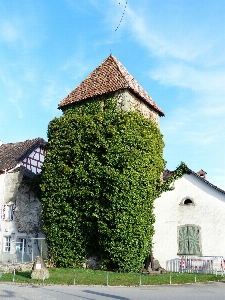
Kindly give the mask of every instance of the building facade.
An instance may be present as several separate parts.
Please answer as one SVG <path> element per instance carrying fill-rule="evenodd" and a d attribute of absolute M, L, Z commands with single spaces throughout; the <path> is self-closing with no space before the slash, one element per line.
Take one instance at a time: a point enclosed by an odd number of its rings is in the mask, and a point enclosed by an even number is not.
<path fill-rule="evenodd" d="M 185 174 L 174 182 L 174 189 L 163 193 L 160 198 L 155 199 L 155 207 L 154 211 L 156 220 L 155 223 L 155 233 L 153 239 L 153 255 L 158 260 L 162 267 L 166 268 L 168 261 L 185 256 L 210 256 L 212 257 L 225 255 L 225 237 L 224 233 L 225 225 L 225 191 L 215 186 L 206 180 L 205 173 L 202 169 L 198 174 L 189 169 L 190 174 Z"/>
<path fill-rule="evenodd" d="M 41 203 L 35 194 L 26 183 L 26 180 L 31 178 L 40 173 L 44 158 L 45 151 L 44 148 L 45 141 L 41 138 L 35 139 L 17 143 L 1 144 L 0 149 L 0 205 L 1 209 L 0 228 L 0 261 L 4 263 L 28 261 L 37 255 L 40 251 L 39 247 L 44 237 L 41 224 Z"/>

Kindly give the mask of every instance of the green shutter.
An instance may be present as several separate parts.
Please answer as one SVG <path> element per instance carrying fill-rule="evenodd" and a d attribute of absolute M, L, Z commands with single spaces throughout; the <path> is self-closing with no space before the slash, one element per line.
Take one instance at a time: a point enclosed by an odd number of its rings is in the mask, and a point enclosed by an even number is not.
<path fill-rule="evenodd" d="M 200 255 L 200 251 L 199 234 L 199 228 L 196 226 L 181 226 L 183 227 L 179 227 L 179 254 L 190 255 Z"/>
<path fill-rule="evenodd" d="M 179 253 L 182 254 L 189 254 L 188 247 L 189 249 L 188 244 L 189 244 L 188 235 L 188 229 L 185 225 L 185 227 L 180 227 L 179 230 Z"/>
<path fill-rule="evenodd" d="M 199 238 L 199 228 L 195 226 L 188 226 L 188 230 L 189 246 L 189 254 L 194 255 L 200 255 Z"/>

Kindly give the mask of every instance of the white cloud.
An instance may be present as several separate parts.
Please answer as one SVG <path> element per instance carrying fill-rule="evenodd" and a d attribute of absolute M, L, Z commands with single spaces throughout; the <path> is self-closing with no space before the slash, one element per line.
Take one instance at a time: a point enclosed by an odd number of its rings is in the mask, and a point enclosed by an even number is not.
<path fill-rule="evenodd" d="M 95 0 L 89 0 L 77 1 L 69 0 L 65 0 L 65 1 L 69 7 L 75 11 L 75 12 L 79 11 L 88 15 L 92 15 L 94 13 L 92 12 L 91 11 L 90 6 L 97 8 L 99 7 L 99 2 Z"/>
<path fill-rule="evenodd" d="M 167 7 L 164 2 L 165 13 L 157 11 L 150 12 L 148 7 L 144 13 L 137 5 L 134 9 L 129 5 L 126 11 L 126 20 L 127 18 L 126 28 L 130 30 L 134 39 L 148 50 L 151 56 L 154 55 L 158 60 L 158 66 L 150 72 L 151 77 L 164 85 L 188 88 L 197 92 L 208 92 L 225 93 L 225 66 L 224 29 L 216 28 L 216 22 L 209 24 L 205 23 L 200 25 L 197 19 L 188 20 L 185 11 L 181 11 L 176 8 L 176 18 L 171 17 L 174 9 L 170 2 Z M 210 25 L 219 34 L 215 37 L 215 32 L 210 30 Z M 164 18 L 163 23 L 156 18 Z M 165 26 L 166 21 L 168 23 L 166 28 Z M 166 9 L 170 6 L 170 10 Z"/>
<path fill-rule="evenodd" d="M 66 61 L 62 67 L 60 69 L 64 71 L 69 72 L 71 78 L 72 78 L 75 80 L 80 79 L 84 79 L 83 77 L 86 75 L 89 69 L 87 63 L 85 61 L 83 56 L 78 55 L 75 57 L 73 57 Z"/>
<path fill-rule="evenodd" d="M 23 117 L 23 113 L 21 104 L 22 98 L 22 89 L 21 89 L 17 87 L 16 86 L 16 91 L 13 92 L 13 96 L 11 96 L 10 95 L 9 100 L 13 105 L 16 110 L 17 110 L 18 116 L 21 119 Z"/>
<path fill-rule="evenodd" d="M 208 42 L 204 44 L 204 37 L 199 37 L 198 32 L 195 31 L 188 35 L 184 35 L 184 33 L 179 33 L 179 28 L 174 28 L 172 35 L 170 31 L 165 28 L 162 31 L 154 20 L 150 19 L 144 16 L 146 15 L 140 13 L 140 11 L 137 12 L 128 7 L 126 13 L 126 17 L 130 19 L 128 22 L 131 29 L 133 33 L 133 37 L 150 51 L 157 57 L 167 57 L 179 59 L 187 61 L 192 61 L 199 57 L 202 53 L 206 53 L 211 50 L 212 44 Z M 164 26 L 166 24 L 163 22 Z"/>
<path fill-rule="evenodd" d="M 225 93 L 225 70 L 219 70 L 216 68 L 212 70 L 205 69 L 201 68 L 196 68 L 198 67 L 192 65 L 188 65 L 183 62 L 173 62 L 169 59 L 154 70 L 150 72 L 151 77 L 155 80 L 160 81 L 161 84 L 167 85 L 188 88 L 197 92 L 216 92 L 217 95 L 220 92 Z"/>
<path fill-rule="evenodd" d="M 43 20 L 45 15 L 45 13 L 41 6 L 36 5 L 36 10 L 32 10 L 32 5 L 26 4 L 25 2 L 21 1 L 20 9 L 13 9 L 13 4 L 9 1 L 3 4 L 3 9 L 0 21 L 0 46 L 2 42 L 3 43 L 8 45 L 9 47 L 16 46 L 18 47 L 18 53 L 21 49 L 26 51 L 31 49 L 42 44 L 43 40 L 45 40 L 46 36 L 44 32 L 44 24 Z"/>
<path fill-rule="evenodd" d="M 2 20 L 0 24 L 0 41 L 7 42 L 15 42 L 15 41 L 20 39 L 21 38 L 21 34 L 18 29 L 18 24 L 15 24 L 18 22 L 12 22 L 4 20 Z"/>
<path fill-rule="evenodd" d="M 57 105 L 64 97 L 65 96 L 62 91 L 62 88 L 60 84 L 54 79 L 47 79 L 45 82 L 45 84 L 42 89 L 42 93 L 41 104 L 43 108 L 47 111 L 52 111 L 56 109 Z"/>

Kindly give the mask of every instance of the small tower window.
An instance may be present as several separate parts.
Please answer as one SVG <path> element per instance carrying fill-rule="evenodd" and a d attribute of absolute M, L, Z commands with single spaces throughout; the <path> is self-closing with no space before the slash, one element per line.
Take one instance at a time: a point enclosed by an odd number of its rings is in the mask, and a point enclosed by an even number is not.
<path fill-rule="evenodd" d="M 193 204 L 193 201 L 192 200 L 188 198 L 189 199 L 185 199 L 184 201 L 184 205 L 188 205 Z"/>

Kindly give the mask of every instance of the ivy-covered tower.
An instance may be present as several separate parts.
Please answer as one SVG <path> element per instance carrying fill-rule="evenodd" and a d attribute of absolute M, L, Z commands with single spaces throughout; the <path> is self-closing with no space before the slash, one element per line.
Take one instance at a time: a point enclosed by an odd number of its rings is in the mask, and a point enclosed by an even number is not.
<path fill-rule="evenodd" d="M 143 88 L 139 84 L 135 78 L 130 74 L 117 58 L 110 54 L 110 56 L 106 59 L 91 73 L 68 95 L 59 103 L 58 108 L 64 111 L 68 109 L 73 105 L 86 101 L 93 101 L 100 96 L 102 96 L 102 105 L 104 109 L 104 99 L 109 95 L 112 97 L 116 95 L 118 106 L 125 111 L 129 110 L 140 111 L 147 118 L 152 119 L 159 127 L 159 117 L 164 115 L 163 111 L 159 107 Z"/>
<path fill-rule="evenodd" d="M 136 271 L 142 268 L 145 260 L 152 248 L 152 239 L 155 219 L 153 211 L 154 201 L 160 194 L 162 182 L 160 178 L 165 165 L 163 158 L 163 149 L 164 145 L 159 127 L 159 116 L 165 116 L 163 112 L 146 92 L 115 57 L 110 55 L 67 96 L 60 102 L 59 107 L 63 112 L 63 116 L 54 119 L 49 123 L 48 134 L 47 152 L 42 170 L 42 216 L 43 226 L 48 244 L 50 260 L 57 266 L 63 267 L 80 265 L 84 263 L 88 264 L 89 258 L 97 257 L 102 269 L 124 271 Z"/>

